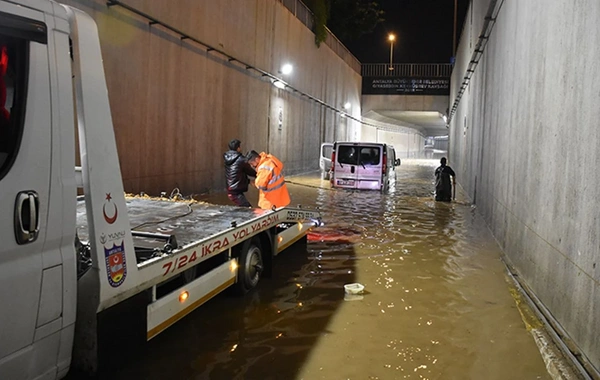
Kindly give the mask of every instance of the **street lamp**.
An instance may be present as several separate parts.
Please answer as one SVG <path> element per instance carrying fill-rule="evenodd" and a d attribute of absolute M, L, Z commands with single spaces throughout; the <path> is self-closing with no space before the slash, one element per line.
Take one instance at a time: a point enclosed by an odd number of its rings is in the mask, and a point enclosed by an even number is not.
<path fill-rule="evenodd" d="M 390 42 L 390 64 L 389 69 L 390 71 L 393 70 L 393 65 L 392 67 L 393 59 L 393 45 L 395 40 L 395 36 L 394 34 L 390 34 L 388 35 L 388 39 Z"/>

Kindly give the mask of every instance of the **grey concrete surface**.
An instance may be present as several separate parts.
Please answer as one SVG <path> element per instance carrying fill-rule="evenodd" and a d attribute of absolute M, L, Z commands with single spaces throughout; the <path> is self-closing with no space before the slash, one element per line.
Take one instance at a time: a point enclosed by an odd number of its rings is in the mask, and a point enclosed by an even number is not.
<path fill-rule="evenodd" d="M 450 125 L 449 163 L 457 173 L 457 178 L 485 218 L 492 232 L 523 280 L 535 293 L 597 371 L 600 367 L 600 173 L 600 81 L 600 3 L 596 0 L 566 1 L 526 0 L 504 0 L 485 51 Z M 479 35 L 490 0 L 473 0 L 460 41 L 451 87 L 451 103 L 453 103 Z"/>

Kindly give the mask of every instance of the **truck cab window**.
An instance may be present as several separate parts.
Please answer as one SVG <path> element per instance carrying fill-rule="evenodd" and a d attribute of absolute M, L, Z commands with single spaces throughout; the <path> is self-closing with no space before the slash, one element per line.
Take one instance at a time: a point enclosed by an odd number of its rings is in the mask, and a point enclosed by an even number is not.
<path fill-rule="evenodd" d="M 0 180 L 8 172 L 17 155 L 23 130 L 23 122 L 25 106 L 28 63 L 28 41 L 0 34 Z"/>

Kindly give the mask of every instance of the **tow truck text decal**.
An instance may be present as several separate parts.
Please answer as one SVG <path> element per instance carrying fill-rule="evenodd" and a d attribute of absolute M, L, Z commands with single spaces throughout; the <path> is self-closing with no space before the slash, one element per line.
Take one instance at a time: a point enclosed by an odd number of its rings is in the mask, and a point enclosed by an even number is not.
<path fill-rule="evenodd" d="M 315 218 L 315 214 L 314 212 L 306 211 L 302 211 L 290 210 L 289 212 L 288 210 L 287 218 L 293 220 L 298 220 L 313 219 Z"/>
<path fill-rule="evenodd" d="M 279 215 L 271 215 L 267 218 L 251 225 L 231 232 L 221 237 L 216 238 L 216 240 L 209 241 L 203 244 L 196 250 L 189 254 L 180 255 L 169 261 L 163 264 L 163 277 L 174 272 L 199 259 L 204 259 L 213 254 L 219 253 L 231 245 L 235 245 L 250 235 L 268 228 L 279 222 Z"/>

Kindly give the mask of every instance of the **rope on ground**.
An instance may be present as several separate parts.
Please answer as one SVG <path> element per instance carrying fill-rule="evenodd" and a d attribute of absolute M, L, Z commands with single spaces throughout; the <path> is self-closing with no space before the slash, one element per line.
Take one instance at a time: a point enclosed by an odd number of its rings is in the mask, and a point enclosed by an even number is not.
<path fill-rule="evenodd" d="M 314 185 L 310 185 L 302 183 L 286 180 L 286 183 L 312 188 L 327 190 L 332 191 L 336 191 L 336 189 L 332 188 L 323 187 Z"/>

